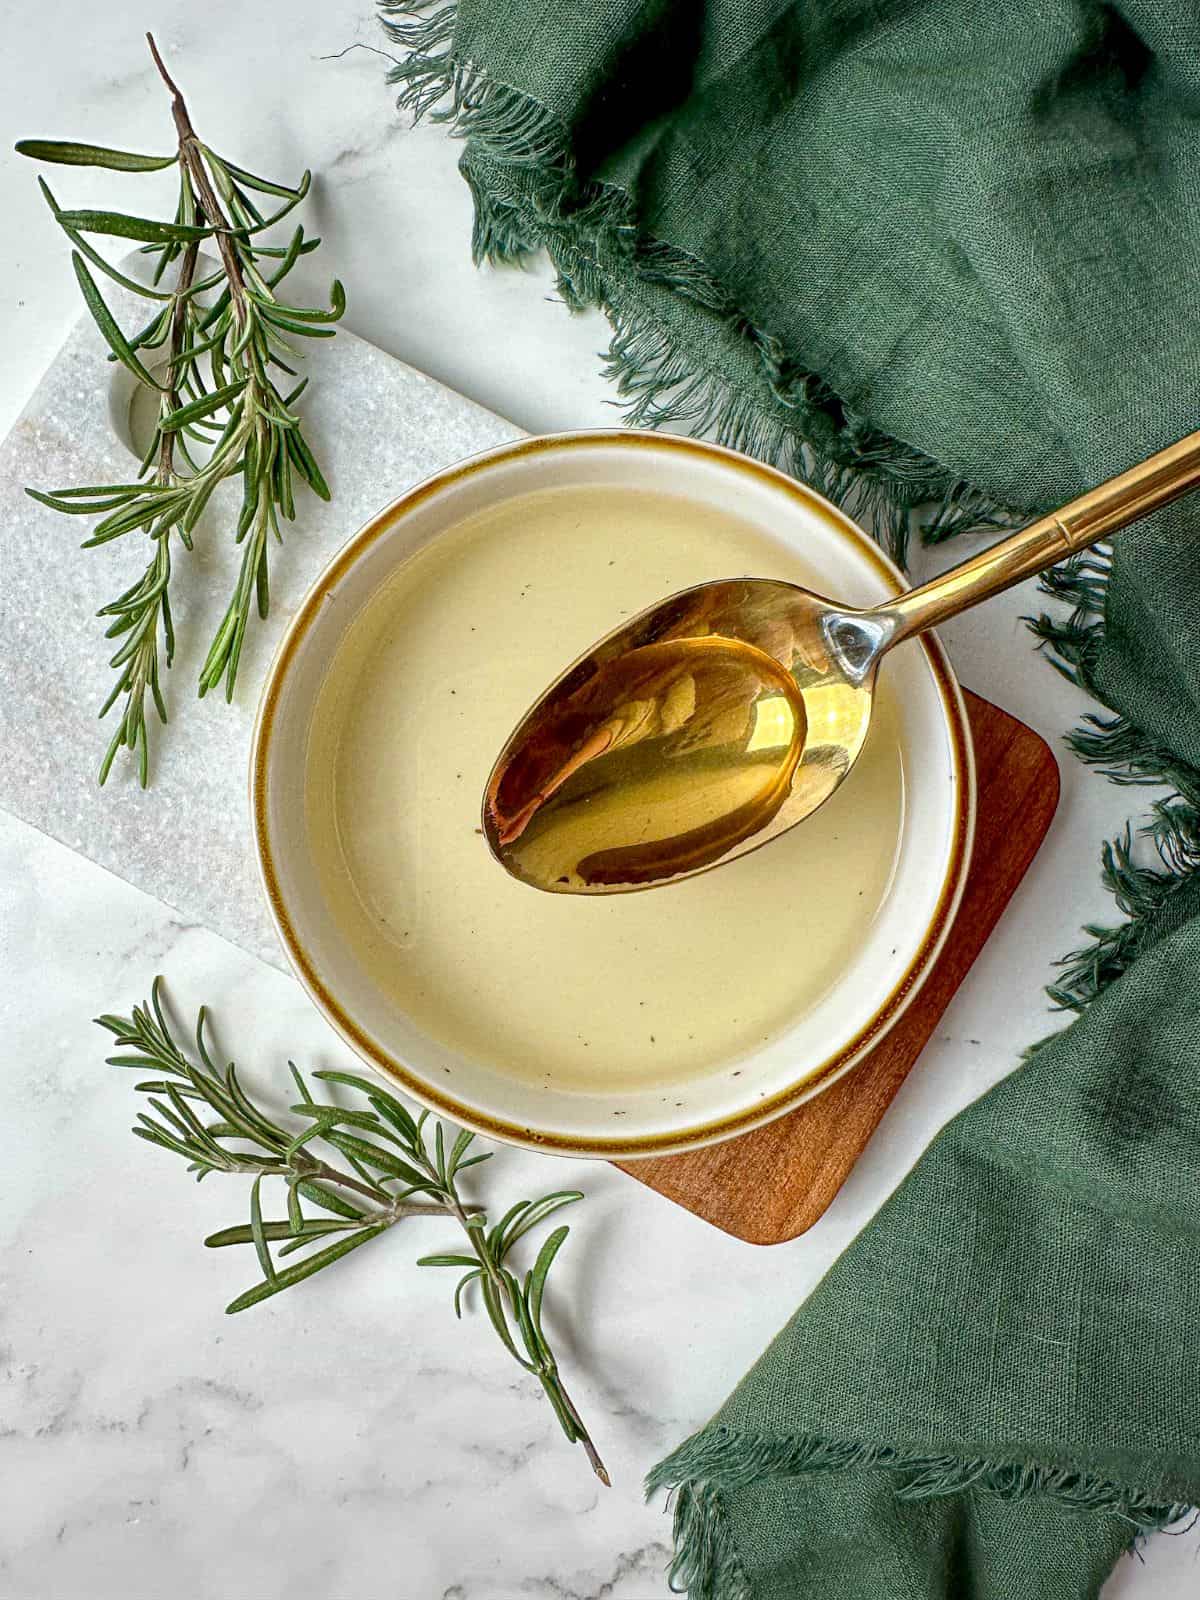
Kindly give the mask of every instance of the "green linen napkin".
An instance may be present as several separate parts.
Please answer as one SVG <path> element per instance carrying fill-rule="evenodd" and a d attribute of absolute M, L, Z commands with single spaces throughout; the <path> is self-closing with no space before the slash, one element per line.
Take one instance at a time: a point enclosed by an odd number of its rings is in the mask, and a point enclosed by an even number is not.
<path fill-rule="evenodd" d="M 568 303 L 602 305 L 615 325 L 609 366 L 638 424 L 684 423 L 796 470 L 877 526 L 899 554 L 913 525 L 932 540 L 1050 506 L 1196 427 L 1200 409 L 1200 15 L 1193 0 L 467 0 L 437 8 L 385 3 L 403 104 L 453 119 L 476 204 L 475 254 L 501 261 L 548 249 Z M 1082 1015 L 943 1131 L 895 1195 L 804 1304 L 711 1423 L 651 1474 L 676 1491 L 677 1579 L 696 1600 L 1090 1596 L 1137 1531 L 1164 1526 L 1200 1500 L 1200 1389 L 1193 1352 L 1200 1290 L 1200 545 L 1197 507 L 1183 502 L 1055 573 L 1048 586 L 1070 605 L 1035 624 L 1054 661 L 1107 706 L 1072 742 L 1118 781 L 1169 784 L 1144 825 L 1149 839 L 1106 846 L 1103 867 L 1125 919 L 1068 960 L 1055 995 Z"/>

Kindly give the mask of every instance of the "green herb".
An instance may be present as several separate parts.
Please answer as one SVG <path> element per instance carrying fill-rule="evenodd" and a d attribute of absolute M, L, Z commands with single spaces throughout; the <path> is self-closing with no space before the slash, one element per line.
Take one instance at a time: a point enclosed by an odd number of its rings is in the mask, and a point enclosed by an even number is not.
<path fill-rule="evenodd" d="M 459 1250 L 422 1257 L 418 1265 L 462 1270 L 454 1294 L 454 1312 L 461 1317 L 464 1295 L 477 1290 L 493 1327 L 512 1359 L 539 1380 L 569 1441 L 581 1444 L 597 1476 L 608 1485 L 608 1474 L 560 1377 L 544 1326 L 543 1300 L 548 1272 L 569 1231 L 558 1225 L 544 1238 L 531 1267 L 520 1277 L 509 1262 L 514 1246 L 563 1207 L 583 1198 L 578 1191 L 560 1191 L 514 1204 L 490 1227 L 484 1208 L 461 1197 L 460 1175 L 490 1158 L 488 1153 L 469 1154 L 475 1136 L 434 1122 L 430 1149 L 428 1111 L 415 1116 L 378 1083 L 353 1074 L 321 1070 L 314 1078 L 349 1088 L 360 1103 L 353 1108 L 316 1100 L 294 1064 L 288 1063 L 300 1098 L 290 1109 L 300 1124 L 286 1127 L 244 1091 L 232 1062 L 222 1072 L 213 1062 L 206 1039 L 206 1010 L 197 1017 L 194 1060 L 180 1050 L 164 1014 L 161 979 L 155 980 L 150 1000 L 126 1017 L 106 1015 L 96 1019 L 128 1054 L 110 1056 L 109 1063 L 150 1074 L 136 1085 L 153 1110 L 139 1114 L 134 1134 L 184 1158 L 199 1180 L 213 1171 L 251 1176 L 249 1223 L 224 1229 L 204 1241 L 210 1247 L 250 1245 L 256 1254 L 263 1279 L 231 1302 L 226 1311 L 239 1312 L 311 1276 L 408 1217 L 452 1218 L 460 1224 L 467 1242 Z M 284 1195 L 286 1219 L 263 1220 L 263 1188 L 273 1184 Z"/>
<path fill-rule="evenodd" d="M 293 410 L 307 379 L 281 394 L 270 369 L 297 377 L 287 336 L 330 337 L 346 303 L 342 286 L 334 280 L 329 310 L 304 309 L 280 298 L 276 291 L 297 260 L 320 244 L 297 227 L 288 245 L 267 245 L 260 237 L 305 199 L 311 174 L 292 187 L 265 180 L 220 157 L 197 138 L 180 92 L 168 74 L 151 36 L 147 36 L 155 62 L 170 93 L 178 146 L 174 156 L 147 156 L 86 144 L 31 140 L 17 144 L 17 151 L 40 161 L 140 172 L 178 166 L 179 192 L 174 217 L 168 223 L 109 211 L 63 209 L 44 180 L 39 180 L 47 204 L 74 247 L 71 259 L 85 302 L 116 361 L 158 396 L 157 423 L 136 482 L 28 493 L 44 504 L 65 514 L 102 516 L 83 547 L 95 547 L 139 530 L 149 537 L 153 550 L 143 576 L 98 614 L 110 621 L 105 637 L 121 641 L 110 661 L 118 676 L 100 716 L 120 702 L 120 719 L 99 769 L 102 784 L 122 747 L 134 756 L 143 787 L 149 779 L 146 694 L 166 723 L 160 672 L 171 664 L 175 645 L 169 598 L 172 538 L 191 550 L 193 531 L 219 482 L 241 474 L 242 503 L 234 537 L 244 551 L 234 592 L 200 673 L 199 693 L 222 686 L 231 700 L 252 606 L 265 618 L 269 600 L 269 542 L 295 514 L 294 489 L 297 477 L 325 501 L 330 493 Z M 105 301 L 92 268 L 155 305 L 149 322 L 132 336 L 122 332 Z M 118 270 L 89 242 L 88 234 L 136 241 L 156 260 L 150 283 L 141 283 Z M 200 247 L 214 244 L 220 264 L 201 272 Z M 282 201 L 267 216 L 263 195 Z M 146 356 L 162 349 L 164 357 L 148 364 Z M 160 287 L 173 267 L 171 287 Z"/>

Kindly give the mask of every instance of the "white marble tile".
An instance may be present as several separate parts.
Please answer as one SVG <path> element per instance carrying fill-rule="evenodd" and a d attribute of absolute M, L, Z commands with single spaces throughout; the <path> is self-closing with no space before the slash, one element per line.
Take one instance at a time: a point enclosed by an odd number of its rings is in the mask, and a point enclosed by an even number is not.
<path fill-rule="evenodd" d="M 199 703 L 195 684 L 237 581 L 244 552 L 229 535 L 241 494 L 232 482 L 220 485 L 196 531 L 192 552 L 173 546 L 171 602 L 177 649 L 162 686 L 171 722 L 161 728 L 150 707 L 150 786 L 140 788 L 134 763 L 119 757 L 103 789 L 95 778 L 115 721 L 96 717 L 114 682 L 96 603 L 135 584 L 146 564 L 145 540 L 123 539 L 96 551 L 78 550 L 82 528 L 27 496 L 25 488 L 126 481 L 135 469 L 128 444 L 105 423 L 110 411 L 127 419 L 133 386 L 109 360 L 96 328 L 84 313 L 0 449 L 0 567 L 7 577 L 0 615 L 0 656 L 8 686 L 0 702 L 0 805 L 260 957 L 284 965 L 258 883 L 246 794 L 252 728 L 262 676 L 306 590 L 350 535 L 397 495 L 451 463 L 519 436 L 515 426 L 344 330 L 333 341 L 314 342 L 303 363 L 312 386 L 302 400 L 305 435 L 333 489 L 331 504 L 297 487 L 295 519 L 270 553 L 271 606 L 268 618 L 251 617 L 232 704 L 220 690 Z M 137 327 L 146 313 L 131 291 L 108 291 L 108 303 L 122 326 Z M 60 560 L 45 560 L 46 545 L 58 542 Z M 123 263 L 130 273 L 138 271 L 135 255 Z M 36 652 L 38 671 L 22 670 Z"/>
<path fill-rule="evenodd" d="M 197 1190 L 173 1161 L 130 1138 L 131 1088 L 103 1059 L 95 1011 L 129 1006 L 161 969 L 183 1014 L 204 998 L 216 1004 L 221 1039 L 258 1083 L 274 1083 L 287 1055 L 314 1066 L 346 1056 L 290 980 L 22 824 L 0 816 L 0 1008 L 7 1088 L 0 1144 L 0 1592 L 17 1600 L 100 1600 L 180 1593 L 192 1600 L 396 1595 L 402 1600 L 665 1600 L 666 1519 L 640 1500 L 644 1468 L 711 1411 L 952 1112 L 1010 1068 L 1017 1050 L 1043 1028 L 1038 989 L 1082 921 L 1109 912 L 1093 868 L 1098 843 L 1139 799 L 1065 764 L 1064 798 L 1052 839 L 845 1190 L 809 1236 L 768 1253 L 728 1240 L 607 1168 L 503 1151 L 488 1178 L 505 1193 L 576 1180 L 589 1194 L 560 1265 L 556 1332 L 569 1382 L 614 1472 L 614 1490 L 602 1492 L 478 1318 L 455 1325 L 445 1282 L 411 1264 L 444 1237 L 437 1226 L 408 1224 L 319 1279 L 233 1320 L 220 1309 L 254 1274 L 232 1254 L 204 1251 L 203 1233 L 240 1217 L 241 1185 L 213 1177 Z M 134 148 L 164 148 L 165 104 L 142 54 L 141 29 L 152 20 L 212 141 L 268 170 L 314 166 L 325 246 L 306 286 L 316 294 L 335 268 L 348 282 L 351 328 L 531 430 L 610 422 L 595 356 L 604 328 L 549 303 L 550 274 L 475 273 L 468 261 L 469 204 L 444 133 L 397 127 L 373 56 L 322 57 L 376 35 L 366 0 L 298 0 L 286 9 L 159 0 L 150 16 L 124 1 L 61 0 L 9 16 L 0 71 L 0 152 L 24 135 L 93 137 Z M 14 420 L 76 312 L 74 282 L 27 165 L 0 153 L 1 432 Z M 963 677 L 1055 738 L 1079 709 L 1079 697 L 1035 661 L 1018 619 L 1028 593 L 947 631 Z M 1196 1591 L 1196 1540 L 1160 1539 L 1109 1583 L 1105 1600 L 1180 1600 Z M 58 187 L 81 204 L 111 195 L 112 177 L 66 172 Z"/>

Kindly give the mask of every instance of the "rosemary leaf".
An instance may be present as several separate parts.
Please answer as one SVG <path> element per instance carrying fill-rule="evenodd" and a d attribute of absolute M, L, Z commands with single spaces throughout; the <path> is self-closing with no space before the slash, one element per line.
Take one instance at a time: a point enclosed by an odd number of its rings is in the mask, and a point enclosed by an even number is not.
<path fill-rule="evenodd" d="M 545 1285 L 551 1264 L 568 1235 L 569 1229 L 563 1225 L 553 1231 L 543 1243 L 531 1273 L 526 1295 L 532 1322 L 539 1336 L 542 1337 L 541 1308 Z"/>
<path fill-rule="evenodd" d="M 242 378 L 203 395 L 197 399 L 162 416 L 158 425 L 161 432 L 170 432 L 186 426 L 223 408 L 246 388 L 248 379 Z"/>
<path fill-rule="evenodd" d="M 129 277 L 111 264 L 84 238 L 83 234 L 63 220 L 64 215 L 47 183 L 39 176 L 39 187 L 52 213 L 76 249 L 110 278 L 121 286 L 146 298 L 169 303 L 173 297 L 168 293 L 157 291 Z M 128 342 L 136 349 L 143 341 L 139 336 Z M 154 327 L 154 320 L 149 326 Z"/>
<path fill-rule="evenodd" d="M 254 1232 L 250 1226 L 234 1226 L 219 1231 L 205 1238 L 204 1243 L 206 1247 L 217 1248 L 254 1242 Z M 305 1222 L 302 1231 L 306 1238 L 324 1234 L 344 1231 L 354 1223 L 348 1221 L 338 1221 L 322 1219 L 310 1219 Z M 290 1223 L 270 1222 L 263 1224 L 263 1236 L 270 1240 L 286 1240 L 292 1237 Z"/>
<path fill-rule="evenodd" d="M 260 1194 L 263 1174 L 259 1173 L 255 1178 L 251 1191 L 250 1203 L 251 1213 L 251 1233 L 259 1263 L 267 1282 L 274 1286 L 276 1281 L 276 1273 L 266 1239 L 261 1211 L 261 1201 Z"/>
<path fill-rule="evenodd" d="M 270 1280 L 265 1281 L 236 1297 L 226 1308 L 227 1314 L 236 1314 L 302 1281 L 385 1231 L 386 1224 L 376 1224 L 361 1229 L 348 1237 L 338 1241 L 295 1265 L 274 1273 Z"/>
<path fill-rule="evenodd" d="M 137 378 L 151 388 L 162 389 L 160 385 L 142 365 L 107 307 L 91 274 L 81 255 L 76 250 L 72 255 L 72 262 L 85 302 L 114 354 Z"/>
<path fill-rule="evenodd" d="M 158 245 L 198 241 L 210 236 L 212 229 L 139 218 L 125 214 L 91 210 L 63 210 L 58 213 L 58 219 L 66 228 L 141 241 Z"/>
<path fill-rule="evenodd" d="M 311 176 L 308 172 L 304 173 L 304 189 L 282 185 L 255 175 L 223 158 L 215 157 L 211 151 L 206 150 L 205 154 L 220 162 L 226 173 L 243 185 L 258 192 L 285 198 L 302 198 L 307 189 Z"/>
<path fill-rule="evenodd" d="M 19 141 L 15 147 L 17 153 L 41 161 L 80 166 L 99 166 L 127 172 L 142 172 L 158 170 L 174 165 L 178 159 L 176 154 L 161 157 L 142 155 L 89 144 L 30 139 Z"/>

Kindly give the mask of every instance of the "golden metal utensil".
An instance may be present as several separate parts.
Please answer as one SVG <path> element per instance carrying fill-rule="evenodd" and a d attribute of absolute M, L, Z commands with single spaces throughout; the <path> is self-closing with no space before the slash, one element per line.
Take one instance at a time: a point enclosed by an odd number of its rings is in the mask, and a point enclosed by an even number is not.
<path fill-rule="evenodd" d="M 599 894 L 654 887 L 679 880 L 758 848 L 812 814 L 843 781 L 862 749 L 869 726 L 878 661 L 890 648 L 1077 552 L 1200 485 L 1200 431 L 1065 505 L 931 581 L 869 609 L 849 609 L 785 581 L 745 578 L 706 583 L 658 602 L 598 642 L 546 691 L 510 736 L 494 767 L 483 800 L 483 831 L 494 856 L 516 878 L 550 892 Z"/>

